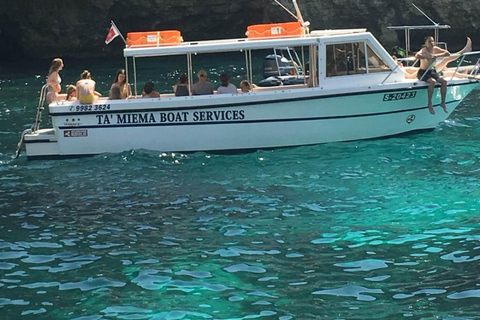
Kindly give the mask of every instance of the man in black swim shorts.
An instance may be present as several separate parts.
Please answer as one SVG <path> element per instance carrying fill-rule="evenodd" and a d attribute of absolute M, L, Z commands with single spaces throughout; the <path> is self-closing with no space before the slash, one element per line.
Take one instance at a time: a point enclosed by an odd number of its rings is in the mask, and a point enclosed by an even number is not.
<path fill-rule="evenodd" d="M 422 81 L 426 81 L 431 78 L 437 80 L 441 77 L 440 76 L 433 67 L 431 69 L 427 71 L 422 69 L 419 69 L 417 74 L 417 78 Z"/>
<path fill-rule="evenodd" d="M 435 114 L 432 101 L 434 89 L 437 82 L 441 84 L 441 103 L 440 105 L 447 114 L 448 112 L 446 105 L 446 99 L 447 81 L 437 73 L 435 69 L 430 66 L 434 63 L 436 58 L 448 56 L 451 54 L 448 51 L 435 46 L 434 37 L 430 36 L 425 38 L 425 43 L 421 50 L 414 56 L 420 60 L 420 67 L 417 76 L 418 80 L 425 81 L 429 84 L 428 91 L 428 108 L 431 114 Z"/>

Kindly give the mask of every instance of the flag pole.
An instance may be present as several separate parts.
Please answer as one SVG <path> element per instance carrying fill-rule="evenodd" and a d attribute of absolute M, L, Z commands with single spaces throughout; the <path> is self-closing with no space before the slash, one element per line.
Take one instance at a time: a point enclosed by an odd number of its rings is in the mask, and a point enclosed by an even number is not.
<path fill-rule="evenodd" d="M 126 45 L 126 41 L 122 34 L 117 27 L 113 20 L 111 20 L 111 24 L 116 30 L 117 31 L 124 42 Z"/>

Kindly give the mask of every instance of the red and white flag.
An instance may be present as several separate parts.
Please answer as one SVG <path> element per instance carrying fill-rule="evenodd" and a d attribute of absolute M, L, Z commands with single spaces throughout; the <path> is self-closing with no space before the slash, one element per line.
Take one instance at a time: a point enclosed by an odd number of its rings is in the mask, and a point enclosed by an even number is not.
<path fill-rule="evenodd" d="M 105 40 L 105 44 L 107 44 L 107 45 L 111 42 L 118 36 L 120 35 L 120 33 L 118 29 L 116 28 L 115 24 L 112 23 L 111 27 L 107 35 Z"/>

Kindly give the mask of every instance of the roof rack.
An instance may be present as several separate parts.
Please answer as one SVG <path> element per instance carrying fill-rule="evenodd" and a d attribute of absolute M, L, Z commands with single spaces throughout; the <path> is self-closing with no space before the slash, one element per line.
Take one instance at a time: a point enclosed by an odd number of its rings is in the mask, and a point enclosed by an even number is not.
<path fill-rule="evenodd" d="M 438 43 L 439 35 L 439 30 L 442 29 L 448 29 L 452 28 L 448 25 L 443 25 L 436 24 L 432 25 L 428 25 L 410 26 L 389 26 L 388 29 L 393 30 L 399 31 L 404 30 L 405 34 L 405 48 L 407 56 L 411 52 L 410 47 L 411 49 L 410 42 L 410 31 L 413 30 L 434 30 L 434 38 L 436 43 Z"/>
<path fill-rule="evenodd" d="M 310 32 L 310 35 L 315 36 L 323 36 L 342 35 L 347 34 L 362 33 L 366 32 L 367 29 L 363 28 L 359 28 L 355 29 L 333 29 L 319 30 L 315 30 Z"/>
<path fill-rule="evenodd" d="M 452 28 L 448 25 L 441 25 L 437 23 L 433 20 L 426 14 L 417 6 L 412 2 L 412 6 L 416 9 L 432 23 L 432 25 L 408 26 L 389 26 L 388 28 L 392 30 L 404 30 L 405 34 L 405 44 L 406 56 L 408 56 L 410 51 L 410 30 L 434 30 L 434 39 L 437 44 L 439 43 L 438 38 L 439 40 L 439 29 L 448 29 Z M 446 49 L 446 43 L 443 43 Z"/>

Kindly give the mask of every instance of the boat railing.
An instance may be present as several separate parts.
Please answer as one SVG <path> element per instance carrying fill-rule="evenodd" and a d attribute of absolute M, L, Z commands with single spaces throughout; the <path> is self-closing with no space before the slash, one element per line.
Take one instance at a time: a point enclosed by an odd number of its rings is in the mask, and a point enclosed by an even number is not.
<path fill-rule="evenodd" d="M 460 57 L 460 60 L 457 66 L 450 79 L 451 80 L 453 79 L 455 75 L 462 75 L 459 71 L 466 57 L 471 56 L 477 55 L 478 57 L 475 63 L 476 64 L 472 64 L 470 60 L 469 62 L 471 63 L 467 66 L 471 69 L 469 73 L 465 74 L 463 74 L 463 76 L 470 77 L 476 77 L 480 70 L 480 51 L 472 51 L 467 53 L 459 54 L 453 54 L 449 56 L 456 56 Z"/>
<path fill-rule="evenodd" d="M 447 57 L 436 58 L 436 61 L 440 61 L 445 58 L 449 58 L 456 57 L 460 59 L 457 66 L 449 79 L 451 80 L 457 75 L 462 75 L 459 71 L 466 57 L 475 55 L 479 56 L 474 64 L 469 61 L 470 63 L 468 66 L 469 73 L 463 75 L 463 76 L 468 77 L 475 77 L 480 71 L 480 51 L 474 51 L 461 54 L 452 54 Z M 384 84 L 388 79 L 398 68 L 402 66 L 400 63 L 404 61 L 409 62 L 413 61 L 412 66 L 416 64 L 419 60 L 414 57 L 409 57 L 405 58 L 397 58 L 397 64 L 385 78 L 380 84 Z M 435 67 L 435 63 L 432 63 L 426 71 L 427 71 Z M 419 81 L 423 81 L 420 78 Z"/>
<path fill-rule="evenodd" d="M 34 122 L 31 127 L 30 129 L 27 129 L 22 132 L 20 140 L 18 144 L 17 143 L 17 147 L 14 158 L 18 158 L 21 152 L 21 150 L 24 140 L 24 135 L 34 133 L 38 131 L 40 126 L 42 115 L 42 113 L 44 109 L 44 105 L 46 98 L 48 90 L 49 85 L 45 84 L 41 89 L 40 92 L 39 101 L 37 106 L 37 110 Z"/>
<path fill-rule="evenodd" d="M 397 61 L 397 63 L 394 69 L 391 70 L 391 71 L 385 78 L 381 83 L 382 84 L 384 84 L 390 77 L 399 67 L 403 66 L 402 62 L 404 61 L 406 62 L 410 61 L 414 61 L 413 66 L 419 60 L 413 57 L 408 57 L 406 58 L 397 58 L 396 63 Z"/>
<path fill-rule="evenodd" d="M 397 61 L 404 62 L 407 64 L 411 63 L 411 66 L 413 66 L 420 60 L 416 58 L 412 56 L 413 57 L 397 58 Z"/>
<path fill-rule="evenodd" d="M 41 88 L 39 100 L 37 107 L 37 111 L 36 115 L 35 120 L 31 128 L 33 133 L 37 132 L 39 129 L 40 125 L 45 102 L 49 85 L 47 84 L 46 84 Z"/>

